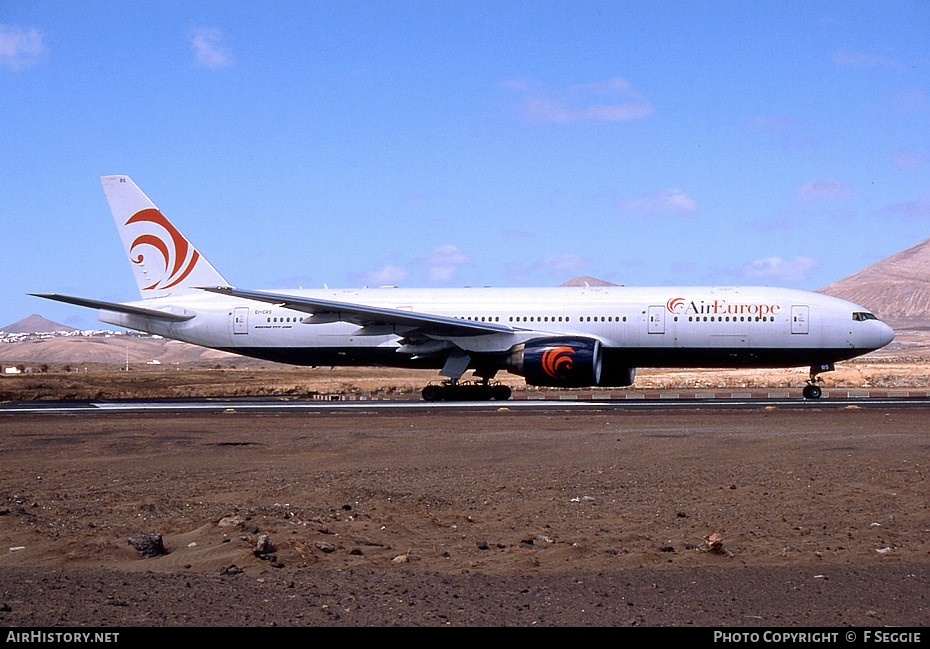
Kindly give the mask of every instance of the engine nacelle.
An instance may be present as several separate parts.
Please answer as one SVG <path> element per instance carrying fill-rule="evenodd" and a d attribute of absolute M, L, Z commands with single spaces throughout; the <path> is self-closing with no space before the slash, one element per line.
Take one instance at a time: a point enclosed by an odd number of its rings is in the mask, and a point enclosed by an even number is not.
<path fill-rule="evenodd" d="M 621 387 L 625 387 L 633 385 L 635 379 L 636 371 L 636 367 L 616 367 L 610 362 L 605 362 L 599 386 Z"/>
<path fill-rule="evenodd" d="M 511 349 L 507 359 L 507 371 L 524 377 L 527 385 L 555 387 L 582 387 L 601 386 L 624 387 L 633 384 L 637 368 L 614 366 L 604 363 L 600 340 L 577 337 L 548 337 L 535 339 L 515 346 Z"/>
<path fill-rule="evenodd" d="M 507 371 L 523 376 L 528 385 L 559 387 L 583 387 L 597 385 L 601 377 L 602 358 L 600 341 L 594 339 L 567 337 L 537 338 L 515 346 L 510 352 L 507 361 Z"/>

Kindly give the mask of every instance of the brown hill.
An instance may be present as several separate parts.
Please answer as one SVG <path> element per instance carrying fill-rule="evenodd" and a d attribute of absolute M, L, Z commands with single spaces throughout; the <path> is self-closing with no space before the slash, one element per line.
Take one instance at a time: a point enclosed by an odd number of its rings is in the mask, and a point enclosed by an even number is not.
<path fill-rule="evenodd" d="M 73 327 L 54 322 L 43 317 L 37 314 L 33 314 L 18 321 L 2 327 L 0 327 L 0 331 L 8 333 L 42 333 L 66 331 L 76 331 Z"/>
<path fill-rule="evenodd" d="M 818 292 L 843 298 L 865 306 L 896 329 L 921 330 L 930 328 L 930 239 L 868 266 L 854 274 L 822 288 Z"/>
<path fill-rule="evenodd" d="M 588 276 L 578 276 L 560 285 L 566 287 L 602 286 L 621 286 L 614 283 Z"/>
<path fill-rule="evenodd" d="M 93 336 L 75 335 L 17 341 L 0 345 L 0 363 L 8 365 L 21 363 L 28 364 L 67 364 L 71 365 L 94 364 L 123 365 L 127 360 L 134 364 L 155 361 L 164 364 L 183 364 L 192 363 L 213 364 L 221 362 L 225 365 L 238 363 L 245 366 L 249 363 L 249 359 L 219 351 L 211 350 L 182 342 L 147 336 L 98 334 Z"/>

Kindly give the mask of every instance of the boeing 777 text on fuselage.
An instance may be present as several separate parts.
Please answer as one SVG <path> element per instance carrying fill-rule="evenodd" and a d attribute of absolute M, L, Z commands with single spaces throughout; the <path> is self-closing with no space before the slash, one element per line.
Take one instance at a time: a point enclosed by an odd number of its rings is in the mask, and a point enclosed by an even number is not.
<path fill-rule="evenodd" d="M 202 346 L 266 360 L 305 366 L 382 366 L 437 370 L 446 380 L 423 388 L 424 400 L 509 399 L 511 388 L 492 380 L 502 370 L 522 376 L 529 385 L 557 387 L 631 386 L 638 367 L 695 368 L 748 368 L 811 367 L 804 397 L 820 398 L 819 373 L 833 369 L 835 364 L 883 347 L 893 339 L 893 330 L 862 306 L 834 297 L 800 290 L 754 286 L 490 288 L 434 289 L 294 289 L 250 290 L 233 287 L 127 176 L 103 176 L 102 185 L 141 293 L 141 300 L 119 303 L 58 294 L 34 294 L 41 297 L 100 310 L 100 321 Z M 475 380 L 461 380 L 471 370 Z"/>

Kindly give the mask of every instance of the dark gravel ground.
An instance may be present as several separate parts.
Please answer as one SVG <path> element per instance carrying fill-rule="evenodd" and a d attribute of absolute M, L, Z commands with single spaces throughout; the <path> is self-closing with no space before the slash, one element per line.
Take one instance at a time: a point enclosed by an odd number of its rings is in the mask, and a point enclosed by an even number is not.
<path fill-rule="evenodd" d="M 505 408 L 480 412 L 364 412 L 331 414 L 222 412 L 184 414 L 0 415 L 0 627 L 160 627 L 367 626 L 924 627 L 930 620 L 930 521 L 926 409 L 787 409 L 528 412 Z M 142 534 L 161 534 L 166 554 L 146 559 L 128 541 Z"/>

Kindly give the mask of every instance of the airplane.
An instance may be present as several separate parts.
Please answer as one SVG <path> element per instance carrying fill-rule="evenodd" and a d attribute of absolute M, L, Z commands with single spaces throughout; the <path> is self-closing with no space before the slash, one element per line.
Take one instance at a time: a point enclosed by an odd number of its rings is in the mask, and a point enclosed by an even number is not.
<path fill-rule="evenodd" d="M 380 366 L 438 370 L 443 380 L 421 389 L 424 401 L 511 399 L 511 388 L 493 379 L 501 370 L 523 377 L 527 385 L 563 388 L 632 386 L 639 367 L 688 368 L 774 368 L 811 367 L 802 395 L 810 400 L 822 397 L 820 374 L 834 369 L 836 363 L 876 350 L 892 342 L 895 332 L 865 307 L 835 297 L 801 290 L 758 286 L 670 286 L 648 287 L 607 286 L 510 288 L 383 288 L 254 290 L 232 286 L 127 175 L 101 176 L 103 189 L 141 294 L 141 300 L 119 303 L 52 293 L 33 293 L 37 297 L 98 309 L 101 322 L 240 355 L 301 366 Z M 461 380 L 470 369 L 474 380 Z"/>

